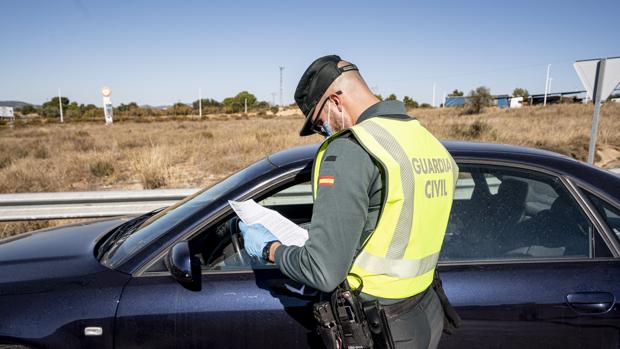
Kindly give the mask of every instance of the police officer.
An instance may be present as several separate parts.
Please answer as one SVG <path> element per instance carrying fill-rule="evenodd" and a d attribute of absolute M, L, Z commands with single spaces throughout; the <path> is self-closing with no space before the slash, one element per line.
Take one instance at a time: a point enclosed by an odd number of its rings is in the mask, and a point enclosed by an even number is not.
<path fill-rule="evenodd" d="M 304 246 L 284 246 L 262 225 L 240 225 L 247 253 L 275 263 L 288 277 L 325 292 L 332 292 L 346 277 L 353 288 L 361 286 L 357 276 L 363 280 L 362 300 L 377 300 L 384 305 L 396 348 L 434 348 L 438 345 L 444 322 L 442 306 L 436 293 L 431 286 L 451 207 L 458 168 L 442 144 L 414 119 L 407 115 L 403 103 L 396 101 L 381 101 L 372 93 L 354 65 L 334 55 L 316 59 L 304 73 L 295 92 L 296 102 L 306 117 L 300 135 L 321 134 L 327 138 L 318 150 L 313 169 L 313 185 L 314 204 L 308 239 Z"/>

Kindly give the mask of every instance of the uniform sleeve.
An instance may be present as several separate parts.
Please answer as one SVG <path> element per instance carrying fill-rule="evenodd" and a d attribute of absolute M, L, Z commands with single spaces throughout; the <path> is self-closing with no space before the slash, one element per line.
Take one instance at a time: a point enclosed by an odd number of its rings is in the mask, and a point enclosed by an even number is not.
<path fill-rule="evenodd" d="M 281 246 L 276 251 L 275 262 L 286 276 L 324 292 L 331 292 L 345 278 L 351 266 L 355 254 L 360 244 L 360 238 L 367 219 L 371 181 L 377 169 L 370 156 L 353 139 L 339 138 L 330 143 L 323 157 L 319 176 L 333 177 L 333 185 L 329 181 L 317 187 L 317 196 L 314 204 L 308 239 L 304 246 Z"/>

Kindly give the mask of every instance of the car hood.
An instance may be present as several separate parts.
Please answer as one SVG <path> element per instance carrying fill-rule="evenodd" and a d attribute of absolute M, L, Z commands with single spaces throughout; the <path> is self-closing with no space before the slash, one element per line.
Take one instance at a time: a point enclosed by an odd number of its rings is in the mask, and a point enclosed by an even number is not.
<path fill-rule="evenodd" d="M 107 269 L 96 260 L 94 251 L 96 243 L 107 233 L 128 219 L 126 218 L 116 218 L 56 227 L 23 234 L 0 241 L 0 285 L 6 283 L 25 282 L 40 279 L 50 279 L 67 278 L 99 272 Z"/>

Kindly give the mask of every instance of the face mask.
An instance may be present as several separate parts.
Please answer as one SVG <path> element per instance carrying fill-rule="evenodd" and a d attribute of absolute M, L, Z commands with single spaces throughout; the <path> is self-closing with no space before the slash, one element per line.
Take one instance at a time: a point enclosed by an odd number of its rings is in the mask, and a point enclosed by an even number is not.
<path fill-rule="evenodd" d="M 323 123 L 322 127 L 321 125 L 322 130 L 327 136 L 328 137 L 332 136 L 334 133 L 329 123 L 330 123 L 331 115 L 331 100 L 329 100 L 328 103 L 328 115 L 327 122 Z"/>

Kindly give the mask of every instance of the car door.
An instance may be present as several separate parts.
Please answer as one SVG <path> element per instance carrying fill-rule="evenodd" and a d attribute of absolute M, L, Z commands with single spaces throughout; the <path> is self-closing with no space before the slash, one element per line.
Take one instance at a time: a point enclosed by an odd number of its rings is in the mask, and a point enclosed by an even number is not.
<path fill-rule="evenodd" d="M 443 335 L 440 348 L 582 348 L 586 347 L 617 348 L 619 343 L 619 311 L 614 301 L 620 296 L 620 268 L 600 234 L 600 226 L 592 222 L 592 215 L 574 187 L 557 175 L 542 170 L 511 165 L 495 165 L 461 161 L 459 165 L 461 171 L 440 260 L 439 269 L 447 295 L 464 322 L 454 335 Z"/>
<path fill-rule="evenodd" d="M 311 308 L 311 304 L 318 299 L 318 293 L 286 277 L 272 264 L 265 264 L 249 257 L 239 243 L 235 244 L 229 222 L 235 215 L 230 210 L 223 218 L 206 227 L 190 239 L 189 243 L 201 268 L 201 287 L 197 290 L 187 289 L 173 279 L 162 261 L 155 262 L 143 275 L 132 278 L 124 290 L 119 306 L 116 322 L 116 347 L 183 348 L 236 348 L 257 347 L 298 348 L 318 346 L 320 339 L 314 335 Z M 296 222 L 302 223 L 311 212 L 311 192 L 301 187 L 307 197 L 299 193 L 290 199 L 290 189 L 265 199 L 261 203 L 271 205 Z"/>

